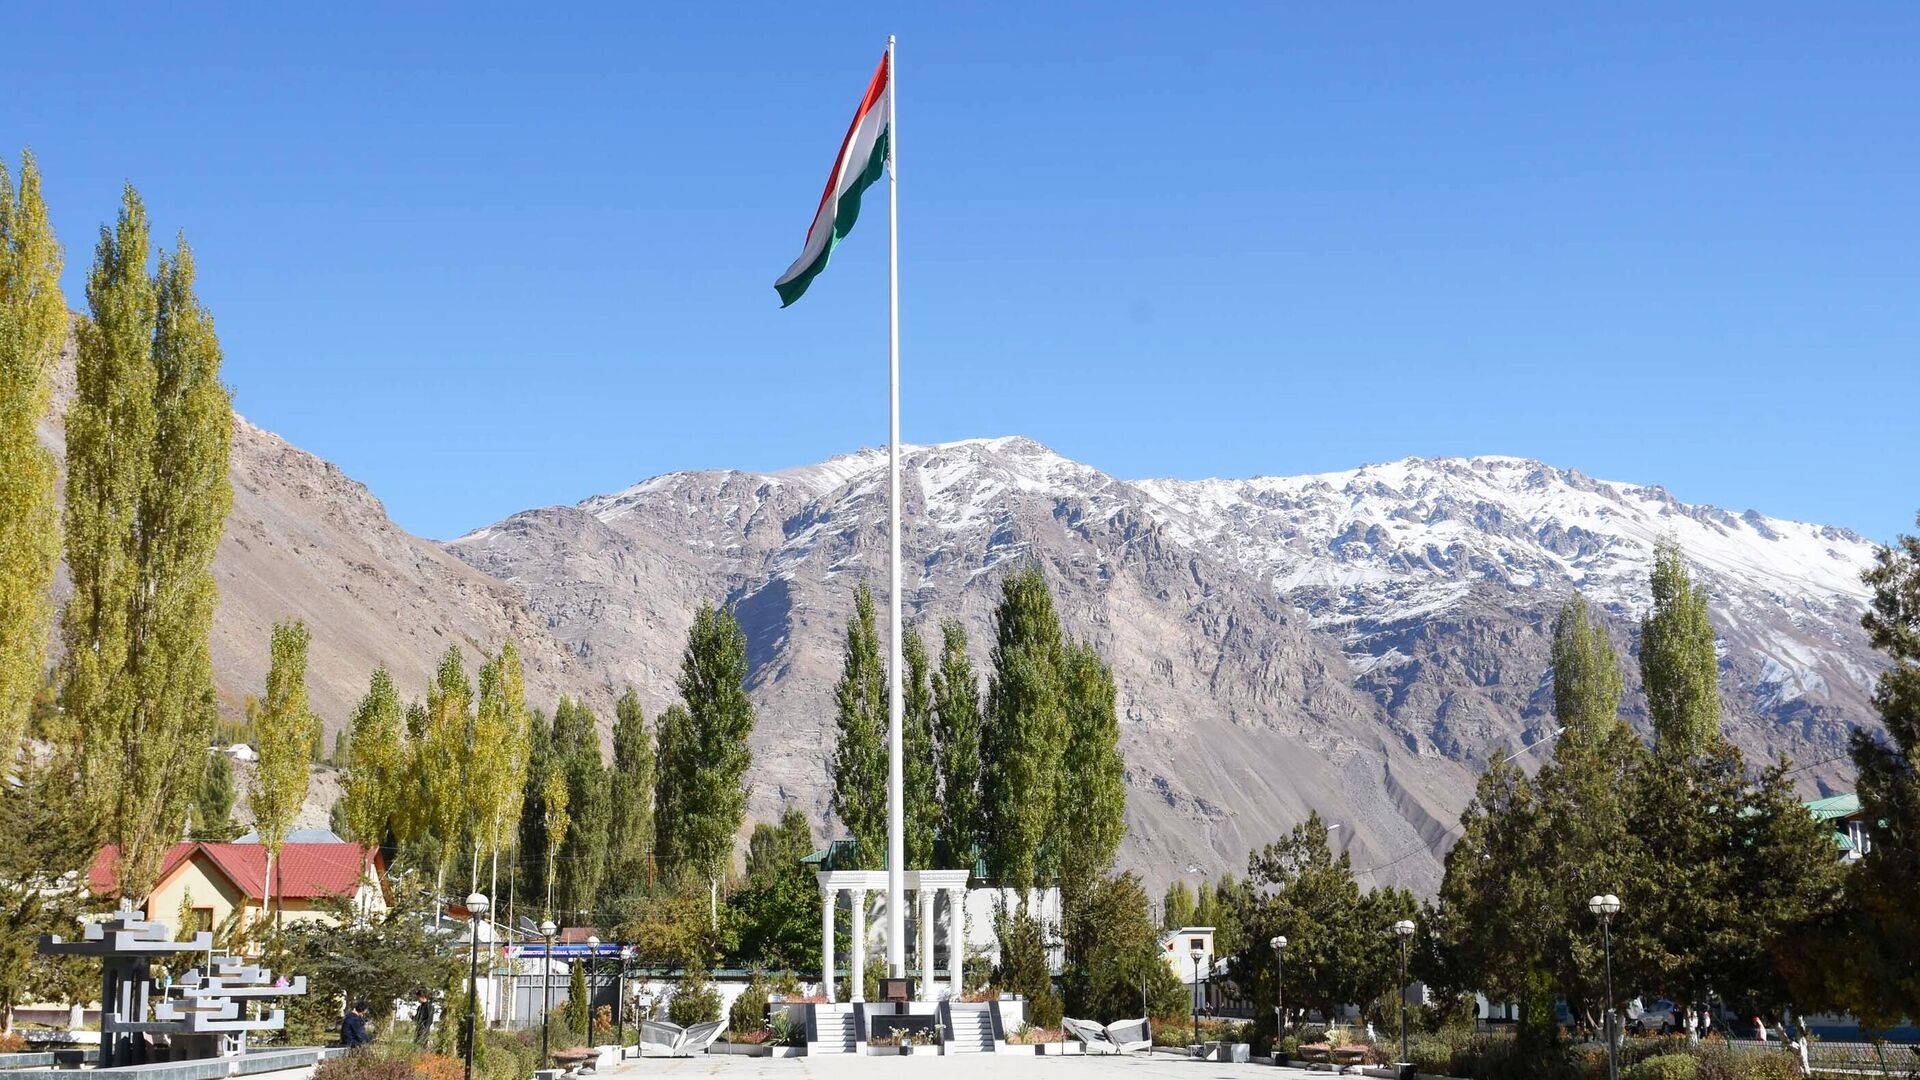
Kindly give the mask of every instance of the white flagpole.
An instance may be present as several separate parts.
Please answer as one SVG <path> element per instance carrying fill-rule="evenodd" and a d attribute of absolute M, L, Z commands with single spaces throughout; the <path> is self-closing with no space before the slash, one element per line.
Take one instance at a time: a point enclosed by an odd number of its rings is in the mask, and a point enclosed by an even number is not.
<path fill-rule="evenodd" d="M 887 48 L 887 115 L 889 202 L 889 338 L 890 394 L 889 512 L 891 638 L 890 642 L 889 691 L 887 916 L 887 965 L 890 978 L 906 977 L 904 937 L 903 725 L 900 455 L 897 218 L 897 129 L 895 118 L 897 83 L 894 59 L 895 38 L 889 34 Z"/>

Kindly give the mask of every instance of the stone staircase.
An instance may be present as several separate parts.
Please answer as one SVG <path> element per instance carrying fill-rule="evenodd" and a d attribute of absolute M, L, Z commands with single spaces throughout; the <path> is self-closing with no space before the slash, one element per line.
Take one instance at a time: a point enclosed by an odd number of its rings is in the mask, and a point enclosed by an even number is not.
<path fill-rule="evenodd" d="M 949 1011 L 951 1024 L 946 1045 L 946 1053 L 989 1053 L 995 1050 L 991 1003 L 948 1002 L 946 1006 Z"/>
<path fill-rule="evenodd" d="M 808 1055 L 854 1054 L 860 1050 L 854 1008 L 851 1004 L 816 1004 L 811 1007 L 812 1012 L 807 1049 Z"/>

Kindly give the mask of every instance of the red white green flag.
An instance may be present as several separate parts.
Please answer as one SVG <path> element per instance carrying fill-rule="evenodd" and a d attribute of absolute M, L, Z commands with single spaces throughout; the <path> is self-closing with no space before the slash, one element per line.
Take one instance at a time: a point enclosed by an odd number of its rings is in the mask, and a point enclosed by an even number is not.
<path fill-rule="evenodd" d="M 774 284 L 784 307 L 796 302 L 827 264 L 834 248 L 851 229 L 859 214 L 863 192 L 880 178 L 890 159 L 891 81 L 889 57 L 883 56 L 844 138 L 800 256 Z"/>

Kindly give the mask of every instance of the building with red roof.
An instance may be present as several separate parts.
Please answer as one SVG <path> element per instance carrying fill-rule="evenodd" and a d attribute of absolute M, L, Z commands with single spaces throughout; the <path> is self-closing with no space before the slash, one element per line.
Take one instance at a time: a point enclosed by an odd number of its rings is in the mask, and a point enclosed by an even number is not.
<path fill-rule="evenodd" d="M 220 927 L 239 909 L 249 921 L 262 918 L 268 898 L 283 921 L 302 919 L 333 919 L 333 907 L 342 899 L 365 911 L 384 910 L 387 904 L 384 859 L 377 849 L 335 840 L 328 842 L 286 842 L 281 849 L 268 890 L 266 847 L 258 843 L 179 843 L 166 852 L 153 891 L 138 904 L 148 918 L 174 924 L 183 904 L 194 911 L 199 930 Z M 109 845 L 100 851 L 88 871 L 89 889 L 96 895 L 113 896 L 117 845 Z"/>

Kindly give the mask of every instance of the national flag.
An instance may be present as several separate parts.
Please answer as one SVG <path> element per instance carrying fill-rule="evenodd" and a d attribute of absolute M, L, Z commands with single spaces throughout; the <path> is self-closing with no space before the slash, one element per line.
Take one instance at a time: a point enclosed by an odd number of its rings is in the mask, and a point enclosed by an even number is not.
<path fill-rule="evenodd" d="M 801 255 L 774 284 L 785 308 L 796 301 L 825 267 L 837 243 L 851 230 L 860 210 L 863 192 L 880 178 L 890 159 L 891 80 L 889 57 L 883 56 L 846 134 L 807 236 Z"/>

